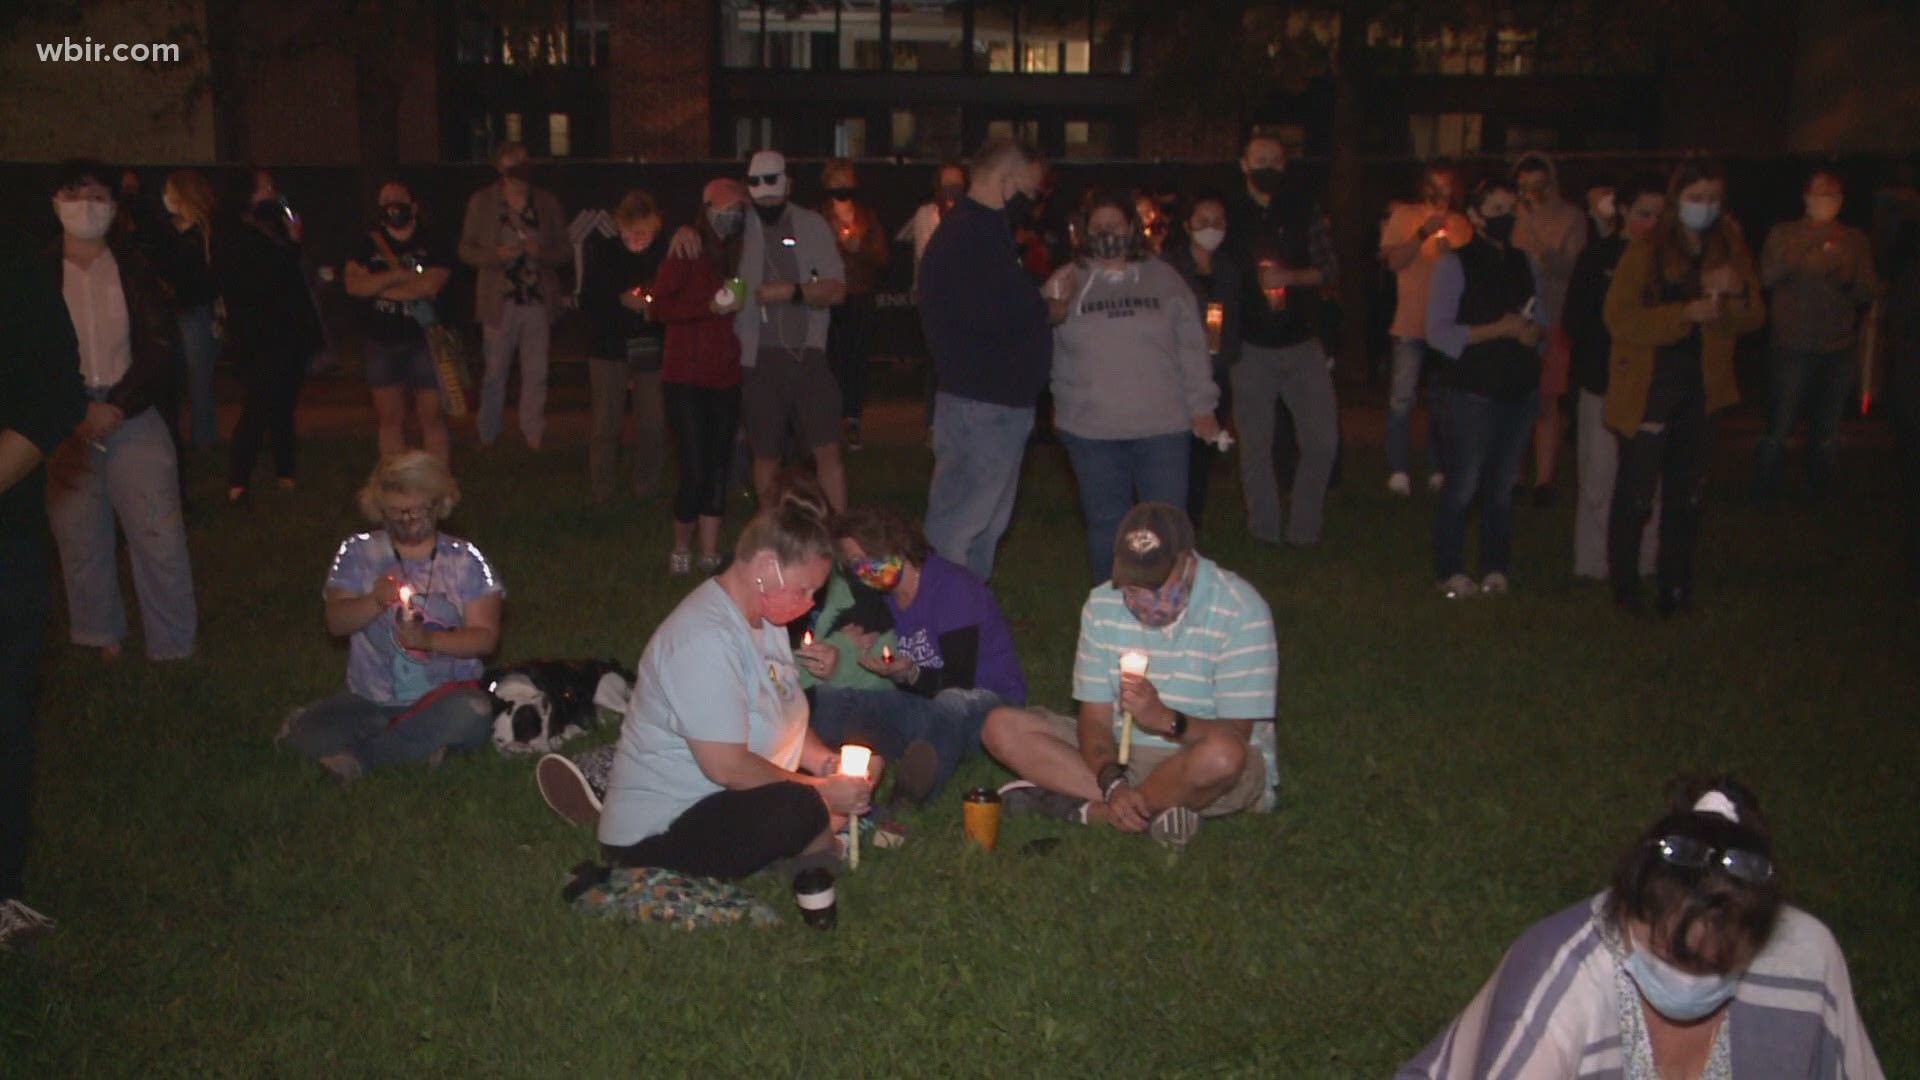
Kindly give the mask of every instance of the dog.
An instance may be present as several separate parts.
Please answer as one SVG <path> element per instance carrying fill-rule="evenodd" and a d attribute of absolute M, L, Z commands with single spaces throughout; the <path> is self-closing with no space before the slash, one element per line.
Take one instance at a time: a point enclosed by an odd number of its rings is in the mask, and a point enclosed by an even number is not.
<path fill-rule="evenodd" d="M 482 681 L 494 704 L 493 744 L 503 754 L 546 753 L 599 725 L 599 708 L 624 713 L 631 690 L 633 674 L 610 660 L 543 660 L 522 662 L 486 671 Z"/>

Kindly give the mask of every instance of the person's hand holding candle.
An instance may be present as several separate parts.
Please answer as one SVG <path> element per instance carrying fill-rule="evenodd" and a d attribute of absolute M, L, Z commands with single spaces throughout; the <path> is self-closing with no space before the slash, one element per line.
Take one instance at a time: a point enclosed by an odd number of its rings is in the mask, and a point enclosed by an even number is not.
<path fill-rule="evenodd" d="M 432 633 L 428 630 L 425 620 L 401 608 L 396 619 L 394 630 L 394 640 L 403 648 L 418 652 L 431 652 L 430 640 Z"/>
<path fill-rule="evenodd" d="M 1134 722 L 1133 716 L 1126 707 L 1126 693 L 1127 681 L 1130 676 L 1137 681 L 1144 681 L 1149 661 L 1146 653 L 1136 650 L 1130 650 L 1122 654 L 1119 662 L 1122 688 L 1119 704 L 1120 708 L 1121 730 L 1118 748 L 1118 763 L 1123 767 L 1129 764 Z"/>
<path fill-rule="evenodd" d="M 376 580 L 369 595 L 384 609 L 391 608 L 400 603 L 402 598 L 402 584 L 392 575 L 386 575 Z"/>
<path fill-rule="evenodd" d="M 838 650 L 836 646 L 813 642 L 809 631 L 802 646 L 794 651 L 795 659 L 803 668 L 816 678 L 824 680 L 830 678 L 837 666 L 838 660 Z"/>
<path fill-rule="evenodd" d="M 874 765 L 874 756 L 868 747 L 849 744 L 840 748 L 839 775 L 863 779 L 870 786 L 873 781 L 870 771 Z M 859 834 L 856 814 L 848 820 L 848 864 L 850 869 L 857 869 L 859 864 Z"/>
<path fill-rule="evenodd" d="M 1167 734 L 1173 726 L 1173 710 L 1164 704 L 1152 682 L 1146 676 L 1144 669 L 1138 673 L 1130 673 L 1123 667 L 1120 679 L 1119 706 L 1140 727 L 1156 734 Z"/>
<path fill-rule="evenodd" d="M 911 683 L 917 675 L 917 667 L 910 658 L 894 653 L 888 646 L 882 646 L 881 652 L 877 655 L 870 650 L 859 658 L 860 666 L 870 672 L 898 683 Z"/>

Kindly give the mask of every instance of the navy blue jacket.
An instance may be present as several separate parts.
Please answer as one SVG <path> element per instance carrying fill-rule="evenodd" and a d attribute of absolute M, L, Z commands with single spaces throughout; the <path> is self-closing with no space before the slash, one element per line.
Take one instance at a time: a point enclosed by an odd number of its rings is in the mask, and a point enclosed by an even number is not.
<path fill-rule="evenodd" d="M 1005 214 L 964 196 L 945 214 L 927 244 L 919 270 L 918 304 L 940 391 L 973 400 L 1010 407 L 1033 407 L 1050 378 L 1052 335 L 1047 308 L 1033 280 L 1019 262 Z"/>

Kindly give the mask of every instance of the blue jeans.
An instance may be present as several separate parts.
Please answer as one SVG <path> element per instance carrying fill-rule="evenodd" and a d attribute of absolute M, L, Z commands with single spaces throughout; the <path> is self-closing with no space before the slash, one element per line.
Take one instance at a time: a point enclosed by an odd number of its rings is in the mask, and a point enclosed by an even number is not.
<path fill-rule="evenodd" d="M 997 545 L 1011 518 L 1026 444 L 1034 423 L 1034 409 L 997 405 L 938 392 L 933 427 L 935 460 L 924 526 L 927 539 L 938 554 L 969 569 L 984 582 L 991 577 Z"/>
<path fill-rule="evenodd" d="M 1158 502 L 1185 508 L 1193 440 L 1188 432 L 1134 439 L 1088 439 L 1063 431 L 1058 434 L 1069 455 L 1087 522 L 1088 565 L 1096 584 L 1111 578 L 1115 538 L 1119 523 L 1135 503 L 1135 492 L 1140 502 Z"/>
<path fill-rule="evenodd" d="M 1809 487 L 1819 493 L 1831 482 L 1836 455 L 1838 429 L 1847 407 L 1855 375 L 1853 351 L 1811 352 L 1775 348 L 1769 354 L 1772 393 L 1767 430 L 1758 445 L 1759 486 L 1764 494 L 1778 489 L 1783 469 L 1786 445 L 1804 404 L 1807 421 L 1807 468 Z"/>
<path fill-rule="evenodd" d="M 1465 532 L 1475 498 L 1480 499 L 1480 574 L 1508 572 L 1511 542 L 1513 489 L 1537 413 L 1538 393 L 1511 402 L 1456 390 L 1446 393 L 1443 416 L 1444 433 L 1450 459 L 1436 517 L 1434 542 L 1436 581 L 1443 581 L 1463 571 Z"/>
<path fill-rule="evenodd" d="M 196 448 L 207 449 L 217 442 L 216 409 L 214 395 L 214 369 L 219 347 L 213 333 L 213 312 L 211 304 L 181 310 L 178 315 L 190 408 L 190 441 Z"/>
<path fill-rule="evenodd" d="M 92 442 L 75 434 L 59 446 L 48 462 L 48 511 L 57 544 L 68 603 L 71 641 L 81 646 L 100 647 L 119 645 L 128 630 L 116 561 L 116 519 L 125 539 L 141 614 L 147 657 L 158 661 L 192 656 L 196 645 L 197 609 L 178 481 L 176 453 L 170 433 L 158 411 L 150 408 L 125 420 L 112 434 Z"/>
<path fill-rule="evenodd" d="M 1392 342 L 1392 355 L 1386 435 L 1386 453 L 1390 473 L 1409 473 L 1410 449 L 1410 417 L 1415 403 L 1426 350 L 1425 341 L 1395 337 Z M 1445 473 L 1441 421 L 1443 388 L 1438 378 L 1430 378 L 1428 440 L 1429 473 Z"/>
<path fill-rule="evenodd" d="M 826 684 L 815 687 L 810 725 L 817 738 L 832 748 L 850 741 L 869 746 L 888 761 L 898 761 L 912 741 L 923 740 L 934 748 L 937 766 L 933 794 L 937 794 L 962 761 L 977 751 L 985 715 L 1003 703 L 997 694 L 983 689 L 948 689 L 928 699 L 905 690 L 858 690 Z"/>
<path fill-rule="evenodd" d="M 493 725 L 491 698 L 477 687 L 448 692 L 397 724 L 391 722 L 413 706 L 380 704 L 348 691 L 325 699 L 301 710 L 289 719 L 279 742 L 315 760 L 345 753 L 353 756 L 367 769 L 396 764 L 425 762 L 439 750 L 466 751 L 488 743 Z"/>

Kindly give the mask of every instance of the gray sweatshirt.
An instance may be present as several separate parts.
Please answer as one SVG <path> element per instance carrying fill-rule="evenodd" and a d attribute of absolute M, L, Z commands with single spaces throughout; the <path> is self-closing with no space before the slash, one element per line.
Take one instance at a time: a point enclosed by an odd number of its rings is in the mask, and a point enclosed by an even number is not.
<path fill-rule="evenodd" d="M 1058 429 L 1088 439 L 1131 439 L 1172 434 L 1190 430 L 1192 416 L 1212 412 L 1218 400 L 1201 320 L 1190 288 L 1173 268 L 1154 257 L 1113 272 L 1099 270 L 1082 261 L 1077 267 L 1079 277 L 1066 320 L 1056 327 L 1051 381 Z"/>
<path fill-rule="evenodd" d="M 1872 301 L 1878 291 L 1870 244 L 1864 232 L 1854 227 L 1801 220 L 1780 223 L 1770 230 L 1762 250 L 1761 273 L 1763 285 L 1772 289 L 1771 319 L 1773 344 L 1778 348 L 1805 352 L 1833 352 L 1851 348 L 1856 342 L 1861 309 Z"/>

